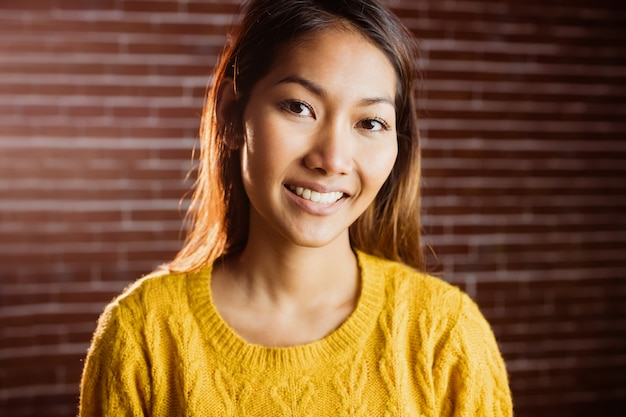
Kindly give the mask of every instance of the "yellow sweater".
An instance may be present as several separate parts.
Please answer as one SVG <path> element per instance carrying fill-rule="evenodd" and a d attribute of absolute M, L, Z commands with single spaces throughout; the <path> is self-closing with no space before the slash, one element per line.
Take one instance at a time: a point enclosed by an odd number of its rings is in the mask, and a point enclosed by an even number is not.
<path fill-rule="evenodd" d="M 362 292 L 356 309 L 342 326 L 321 340 L 309 344 L 286 348 L 269 348 L 246 343 L 222 320 L 212 302 L 210 287 L 211 268 L 195 274 L 163 274 L 149 276 L 139 281 L 107 307 L 101 318 L 86 360 L 81 387 L 80 416 L 263 416 L 414 416 L 427 417 L 464 416 L 512 417 L 512 405 L 505 367 L 490 328 L 474 303 L 464 293 L 439 279 L 421 274 L 403 265 L 358 253 L 362 282 Z"/>

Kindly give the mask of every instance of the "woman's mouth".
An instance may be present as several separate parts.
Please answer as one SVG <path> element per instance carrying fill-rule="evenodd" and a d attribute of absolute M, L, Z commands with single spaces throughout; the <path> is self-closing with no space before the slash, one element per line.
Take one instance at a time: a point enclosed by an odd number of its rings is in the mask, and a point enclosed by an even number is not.
<path fill-rule="evenodd" d="M 344 196 L 343 192 L 336 191 L 334 192 L 322 193 L 305 188 L 287 185 L 288 189 L 293 193 L 306 200 L 309 200 L 313 202 L 327 205 L 332 204 L 339 200 Z"/>

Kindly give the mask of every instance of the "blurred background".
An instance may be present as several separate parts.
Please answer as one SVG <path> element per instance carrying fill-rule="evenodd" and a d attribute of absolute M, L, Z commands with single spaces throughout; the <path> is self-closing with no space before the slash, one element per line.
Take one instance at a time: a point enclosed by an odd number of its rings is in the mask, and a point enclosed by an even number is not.
<path fill-rule="evenodd" d="M 626 408 L 626 6 L 622 0 L 393 0 L 388 2 L 421 42 L 423 81 L 419 87 L 424 173 L 424 231 L 429 249 L 429 270 L 468 292 L 478 303 L 494 329 L 508 367 L 517 417 L 615 415 Z M 121 289 L 173 256 L 181 244 L 181 218 L 187 203 L 181 200 L 193 181 L 185 177 L 191 167 L 205 88 L 240 2 L 231 0 L 0 0 L 0 416 L 74 416 L 83 361 L 100 311 Z"/>

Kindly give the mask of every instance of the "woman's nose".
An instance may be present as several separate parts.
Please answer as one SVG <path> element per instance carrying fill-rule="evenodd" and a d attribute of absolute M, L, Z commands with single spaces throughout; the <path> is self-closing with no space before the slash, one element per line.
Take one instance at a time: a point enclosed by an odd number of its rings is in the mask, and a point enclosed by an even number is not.
<path fill-rule="evenodd" d="M 354 145 L 351 139 L 351 134 L 350 129 L 337 125 L 332 125 L 320 130 L 315 136 L 311 142 L 311 147 L 304 158 L 305 165 L 310 169 L 319 171 L 328 176 L 337 175 L 346 175 L 352 172 L 354 161 Z"/>

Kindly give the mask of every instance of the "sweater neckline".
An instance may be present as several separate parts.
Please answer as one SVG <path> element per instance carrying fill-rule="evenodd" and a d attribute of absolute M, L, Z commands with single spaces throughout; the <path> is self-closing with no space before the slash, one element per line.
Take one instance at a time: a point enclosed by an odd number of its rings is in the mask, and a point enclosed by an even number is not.
<path fill-rule="evenodd" d="M 211 288 L 212 265 L 194 274 L 189 276 L 188 285 L 189 300 L 204 337 L 220 357 L 228 363 L 261 369 L 269 367 L 296 367 L 303 369 L 333 361 L 339 356 L 353 351 L 363 345 L 375 326 L 382 307 L 384 295 L 384 275 L 375 269 L 377 264 L 371 256 L 358 251 L 357 256 L 361 280 L 361 292 L 355 310 L 340 326 L 322 339 L 305 344 L 288 347 L 270 347 L 248 343 L 231 328 L 220 315 L 213 302 Z"/>

